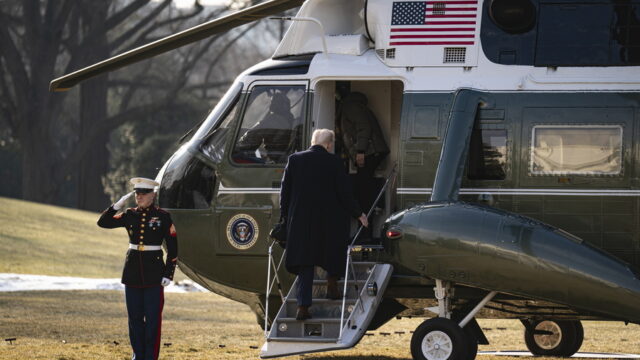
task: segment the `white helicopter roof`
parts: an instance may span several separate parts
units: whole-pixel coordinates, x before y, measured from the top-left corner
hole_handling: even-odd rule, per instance
[[[404,81],[404,91],[447,91],[465,87],[483,90],[505,91],[522,90],[537,91],[560,90],[637,91],[640,87],[640,73],[637,66],[549,67],[543,66],[498,64],[488,59],[482,50],[480,32],[483,0],[394,1],[390,0],[368,0],[365,7],[365,0],[306,0],[295,19],[274,54],[274,58],[285,58],[292,55],[320,53],[315,56],[304,78],[312,78],[312,84],[323,79],[342,78],[378,80],[393,79]]]
[[[295,21],[290,27],[274,54],[275,58],[284,56],[326,51],[323,47],[323,39],[326,43],[328,52],[345,54],[360,55],[364,52],[363,46],[375,44],[375,50],[386,65],[394,67],[419,66],[446,66],[463,67],[476,65],[479,46],[480,17],[482,0],[412,1],[371,0],[365,4],[364,0],[307,0],[300,9],[296,18],[317,20],[317,22],[307,20]]]

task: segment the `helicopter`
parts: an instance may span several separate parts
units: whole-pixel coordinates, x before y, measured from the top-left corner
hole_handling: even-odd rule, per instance
[[[427,318],[412,335],[411,352],[414,360],[474,359],[479,345],[489,343],[475,318],[502,318],[518,320],[524,325],[525,344],[534,355],[569,357],[578,351],[585,336],[581,320],[604,320],[640,324],[640,128],[640,3],[636,0],[437,0],[415,1],[367,0],[271,0],[164,38],[51,81],[51,91],[65,91],[79,82],[257,20],[300,6],[288,29],[272,57],[242,72],[197,130],[159,171],[159,205],[169,210],[180,233],[180,268],[187,276],[213,292],[248,305],[267,334],[260,356],[264,358],[353,347],[369,331],[392,319],[410,316]],[[270,243],[268,232],[279,219],[279,189],[288,154],[308,148],[313,129],[336,129],[337,96],[344,90],[365,94],[392,151],[376,171],[382,185],[375,211],[370,211],[378,244],[350,246],[343,301],[323,307],[330,315],[296,323],[287,313],[291,292],[285,297],[281,290],[294,287],[296,279],[276,265],[286,251]],[[264,116],[283,108],[288,122],[273,129],[262,126]],[[251,139],[257,130],[267,130],[256,142]],[[314,289],[322,293],[322,281],[314,280]]]

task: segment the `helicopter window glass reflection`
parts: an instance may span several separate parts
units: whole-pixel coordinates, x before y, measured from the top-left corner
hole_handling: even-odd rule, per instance
[[[232,158],[235,163],[246,164],[282,164],[286,163],[288,155],[301,149],[304,104],[305,94],[305,86],[299,85],[288,85],[286,86],[258,86],[254,87],[248,101],[238,138],[232,153]]]
[[[228,137],[229,137],[230,125],[235,118],[240,103],[238,100],[239,96],[235,98],[235,103],[231,109],[226,115],[219,126],[207,135],[201,145],[201,150],[205,155],[216,163],[220,163],[223,158]]]
[[[185,209],[204,209],[209,207],[213,196],[213,186],[215,178],[214,170],[200,161],[184,148],[174,155],[169,161],[164,172],[159,192],[159,204],[162,208]]]
[[[540,175],[559,174],[609,175],[622,173],[622,128],[618,126],[535,126],[533,130],[533,144],[531,152],[531,173]]]
[[[507,131],[502,129],[474,129],[471,136],[469,157],[468,178],[474,180],[502,180],[506,178],[507,140]]]

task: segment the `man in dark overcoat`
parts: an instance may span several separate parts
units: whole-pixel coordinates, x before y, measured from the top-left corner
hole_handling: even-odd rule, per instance
[[[280,197],[281,216],[286,219],[287,229],[287,252],[285,264],[288,271],[298,275],[298,310],[296,318],[301,321],[310,318],[309,307],[311,307],[314,266],[321,266],[327,273],[327,297],[333,299],[341,297],[337,288],[337,281],[344,272],[346,259],[346,250],[349,239],[350,217],[357,218],[364,226],[368,226],[366,215],[361,210],[353,196],[351,184],[340,159],[332,153],[335,135],[330,129],[320,129],[313,132],[312,145],[308,150],[292,154],[289,158],[282,181]]]

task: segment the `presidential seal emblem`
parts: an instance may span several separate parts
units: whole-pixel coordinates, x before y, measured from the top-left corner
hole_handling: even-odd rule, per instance
[[[259,228],[255,219],[251,216],[247,214],[239,214],[232,217],[227,224],[227,237],[230,244],[237,249],[244,250],[251,248],[256,243],[259,233]]]

